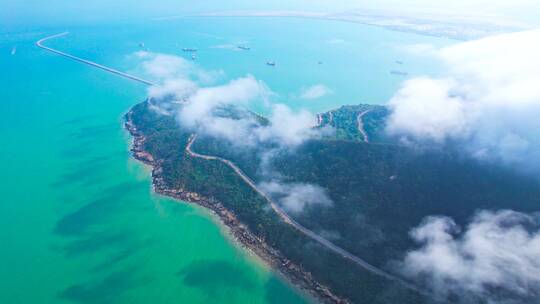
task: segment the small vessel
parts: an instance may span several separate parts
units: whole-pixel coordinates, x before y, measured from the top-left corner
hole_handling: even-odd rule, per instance
[[[277,64],[273,61],[268,61],[266,64],[269,66],[274,66]]]
[[[191,58],[192,60],[196,60],[197,58],[195,54],[192,54]]]
[[[319,66],[320,65],[324,63],[322,61],[318,61]]]
[[[238,49],[245,50],[250,50],[250,47],[244,46],[237,46]]]
[[[195,52],[198,50],[195,48],[182,48],[182,51],[187,52]]]
[[[139,45],[139,47],[144,48],[145,46],[146,45],[142,42],[140,42]]]
[[[407,72],[401,71],[393,70],[389,72],[394,75],[404,76],[407,76],[408,74]]]
[[[17,50],[16,46],[15,48],[14,46],[11,51],[11,55],[15,55]]]
[[[398,64],[402,65],[404,63],[402,61],[398,60],[396,60],[395,63]]]

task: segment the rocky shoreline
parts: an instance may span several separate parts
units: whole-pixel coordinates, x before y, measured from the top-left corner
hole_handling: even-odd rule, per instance
[[[152,167],[152,176],[153,186],[156,193],[184,201],[197,204],[213,211],[228,228],[236,240],[260,257],[274,269],[276,269],[291,281],[295,285],[306,291],[323,303],[349,303],[348,301],[335,295],[325,286],[317,282],[310,273],[292,262],[285,257],[277,250],[268,245],[265,241],[255,235],[243,224],[238,220],[235,214],[226,208],[219,202],[202,196],[197,193],[188,191],[184,189],[171,189],[167,188],[162,176],[162,169],[159,160],[157,160],[148,152],[144,150],[144,144],[146,139],[133,122],[131,118],[131,110],[125,116],[125,127],[133,137],[131,151],[134,158]]]

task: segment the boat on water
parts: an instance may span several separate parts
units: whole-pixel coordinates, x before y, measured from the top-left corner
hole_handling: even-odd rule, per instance
[[[408,74],[407,72],[401,71],[393,70],[389,72],[394,75],[404,76],[407,76]]]
[[[15,48],[14,46],[11,51],[11,55],[15,55],[17,50],[16,46]]]
[[[402,65],[404,63],[402,61],[398,60],[396,60],[395,63],[398,64]]]
[[[196,60],[197,58],[198,57],[194,54],[192,54],[191,58],[192,60]]]
[[[244,46],[240,46],[242,45],[236,47],[239,49],[244,50],[250,50],[250,47]]]
[[[195,48],[182,48],[182,51],[187,52],[197,52],[197,49]]]
[[[274,66],[277,64],[273,61],[268,61],[266,64],[269,66]]]
[[[140,42],[139,45],[139,47],[144,48],[145,46],[146,45],[142,42]]]

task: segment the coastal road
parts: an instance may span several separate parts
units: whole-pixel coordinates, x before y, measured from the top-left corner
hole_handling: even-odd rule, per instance
[[[94,62],[72,55],[43,45],[45,41],[56,38],[65,36],[69,34],[69,32],[62,33],[53,35],[43,38],[36,42],[36,46],[37,46],[43,49],[64,57],[95,67],[125,78],[148,85],[152,86],[154,83],[132,75],[117,70]]]
[[[242,170],[229,160],[217,156],[205,155],[197,153],[192,150],[192,146],[197,137],[197,134],[192,134],[188,141],[185,150],[190,156],[207,160],[214,160],[219,161],[225,164],[235,171],[235,173],[255,191],[265,199],[268,201],[271,207],[283,221],[292,226],[306,236],[322,245],[337,254],[353,262],[362,268],[376,275],[398,283],[407,288],[425,295],[427,294],[415,286],[371,264],[322,237],[311,230],[305,227],[293,219],[270,197],[264,192],[258,188],[254,181],[244,174]]]
[[[363,140],[365,143],[369,143],[369,138],[366,132],[365,131],[363,122],[362,117],[366,114],[372,111],[371,108],[370,110],[366,110],[358,114],[357,118],[357,122],[358,130],[362,135],[363,136]]]

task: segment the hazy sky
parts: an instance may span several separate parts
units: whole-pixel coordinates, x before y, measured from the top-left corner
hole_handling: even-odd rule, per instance
[[[531,23],[540,23],[540,0],[534,0],[369,0],[365,1],[359,0],[261,0],[257,1],[239,0],[200,0],[196,1],[178,0],[140,0],[136,1],[124,0],[96,0],[92,1],[62,0],[0,0],[1,5],[0,14],[0,25],[19,24],[63,24],[98,21],[111,21],[196,12],[223,10],[288,10],[323,11],[334,12],[355,9],[372,9],[395,10],[399,12],[418,13],[433,13],[479,15],[498,15]]]

